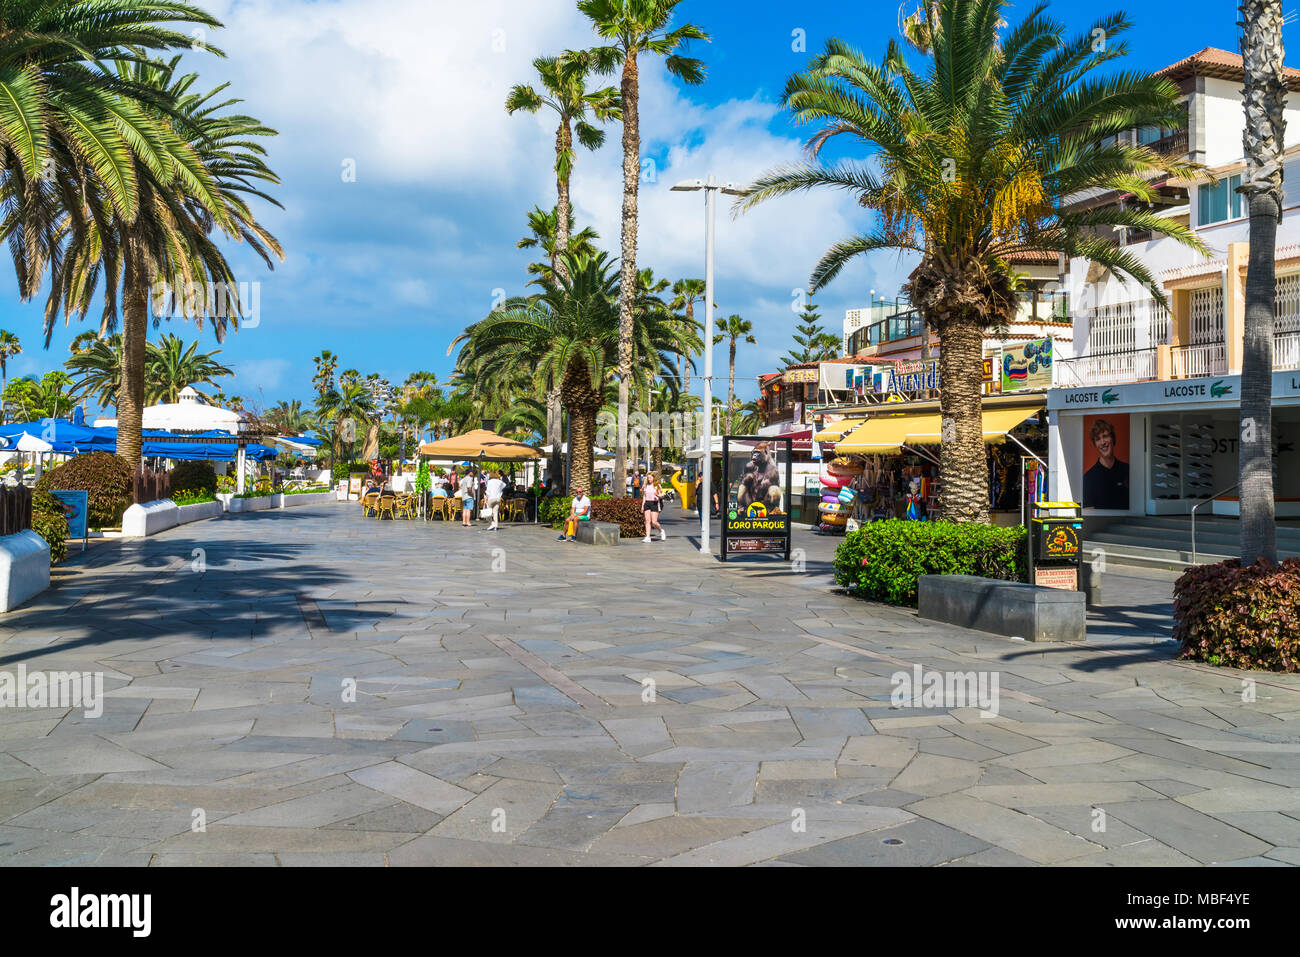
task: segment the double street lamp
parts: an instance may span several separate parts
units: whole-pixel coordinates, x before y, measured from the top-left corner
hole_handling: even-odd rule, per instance
[[[702,481],[699,508],[701,523],[701,554],[711,555],[710,532],[710,509],[712,498],[712,422],[712,401],[714,314],[714,266],[715,198],[717,192],[737,196],[744,195],[745,191],[733,183],[718,184],[711,174],[707,181],[698,179],[682,181],[670,188],[674,191],[705,191],[706,218],[705,333],[705,367],[703,381],[703,434],[701,438],[702,458]]]

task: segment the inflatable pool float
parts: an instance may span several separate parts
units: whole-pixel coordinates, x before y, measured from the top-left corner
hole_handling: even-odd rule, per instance
[[[846,460],[837,459],[823,465],[819,475],[822,485],[827,488],[836,489],[842,488],[862,474],[863,465]]]
[[[842,527],[847,524],[848,515],[843,515],[825,514],[821,516],[822,524],[834,527]]]

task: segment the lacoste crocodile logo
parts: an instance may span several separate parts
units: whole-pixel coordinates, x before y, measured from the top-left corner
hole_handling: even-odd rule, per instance
[[[1232,394],[1233,390],[1232,386],[1224,386],[1222,380],[1218,380],[1211,385],[1210,390],[1211,397],[1217,398]]]
[[[1113,390],[1107,389],[1102,392],[1101,400],[1103,404],[1110,404],[1119,400],[1119,394]]]

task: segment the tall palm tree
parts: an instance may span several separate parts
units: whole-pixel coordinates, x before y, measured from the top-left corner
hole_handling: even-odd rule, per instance
[[[623,191],[621,217],[621,256],[618,375],[619,379],[618,442],[615,450],[614,489],[623,489],[626,480],[627,418],[633,363],[637,258],[638,193],[641,170],[641,148],[639,118],[639,58],[642,52],[664,57],[668,72],[689,84],[700,84],[706,79],[703,61],[680,54],[692,40],[709,41],[708,34],[690,22],[669,31],[667,27],[680,0],[579,0],[578,9],[591,20],[596,33],[611,44],[592,50],[593,61],[600,70],[621,68],[620,95],[623,114]]]
[[[728,428],[730,428],[732,414],[735,407],[735,366],[738,341],[743,341],[750,344],[755,344],[757,339],[752,335],[753,329],[752,322],[734,314],[721,323],[721,332],[715,333],[713,341],[715,345],[726,339],[729,343],[729,379],[726,411]]]
[[[540,57],[532,61],[542,87],[541,92],[527,84],[518,84],[512,88],[506,99],[506,111],[511,114],[521,110],[531,114],[546,106],[558,115],[555,143],[555,165],[557,201],[553,222],[554,241],[549,251],[552,269],[563,270],[561,255],[568,247],[573,218],[570,194],[570,181],[575,158],[574,139],[589,150],[596,150],[603,144],[606,133],[590,121],[604,122],[621,119],[619,92],[611,86],[588,91],[586,83],[596,64],[590,51],[567,51],[559,57]]]
[[[318,399],[316,410],[317,419],[323,427],[327,422],[330,426],[332,463],[337,457],[343,441],[348,441],[348,457],[350,462],[355,452],[358,430],[363,427],[368,429],[375,411],[371,391],[359,381],[350,381],[322,394]]]
[[[553,239],[548,250],[552,272],[562,270],[574,219],[570,195],[570,183],[575,156],[574,139],[589,150],[598,149],[604,142],[605,132],[590,121],[604,122],[621,118],[618,90],[611,87],[587,90],[587,79],[597,65],[589,51],[567,51],[559,57],[541,57],[534,60],[533,65],[541,82],[542,92],[524,83],[513,87],[506,100],[507,113],[521,110],[534,114],[545,105],[558,115],[555,148],[555,165],[557,202],[551,222]],[[547,442],[553,446],[552,471],[558,468],[561,431],[560,410],[560,383],[551,382],[546,385],[548,415]]]
[[[670,305],[673,310],[683,312],[688,323],[695,324],[694,307],[697,302],[703,302],[706,288],[704,279],[679,279],[672,287],[673,298]],[[679,363],[679,367],[684,373],[681,389],[683,393],[689,393],[692,362],[692,354],[688,352],[682,357],[685,363]]]
[[[72,396],[79,401],[92,396],[100,409],[104,409],[115,403],[121,387],[122,357],[122,337],[120,333],[102,339],[95,333],[84,333],[73,339],[76,350],[64,363],[72,380]]]
[[[0,330],[0,395],[7,384],[7,363],[9,359],[22,352],[21,342],[18,336],[7,330]],[[0,424],[4,423],[4,413],[3,406],[0,406]]]
[[[290,434],[297,435],[303,434],[314,426],[314,416],[304,408],[300,400],[295,399],[288,401],[281,400],[265,414],[265,419],[272,424]]]
[[[1093,31],[1072,38],[1039,7],[1010,31],[999,26],[1006,0],[934,0],[929,5],[927,69],[916,73],[892,40],[882,61],[873,62],[835,38],[806,70],[788,80],[784,100],[798,122],[824,124],[807,143],[814,161],[766,173],[736,203],[741,211],[779,195],[825,186],[843,190],[876,215],[875,231],[836,243],[812,271],[810,293],[830,283],[852,257],[880,249],[914,250],[921,258],[906,287],[910,300],[940,337],[943,517],[958,521],[984,521],[988,515],[986,454],[982,434],[981,395],[983,330],[1005,324],[1017,310],[1015,281],[1007,259],[1020,251],[1048,251],[1088,259],[1145,287],[1159,301],[1166,301],[1163,290],[1141,260],[1109,238],[1110,227],[1121,226],[1169,236],[1203,253],[1207,248],[1187,227],[1143,209],[1117,203],[1089,209],[1064,204],[1067,196],[1126,193],[1143,202],[1154,201],[1157,172],[1194,175],[1194,166],[1161,157],[1146,147],[1106,140],[1136,126],[1180,123],[1178,92],[1167,80],[1128,72],[1096,78],[1096,70],[1126,53],[1120,37],[1131,25],[1120,13],[1101,18]],[[871,153],[871,163],[817,163],[822,147],[844,134]],[[1104,45],[1094,43],[1099,30],[1108,38]]]
[[[67,317],[87,314],[101,276],[106,280],[101,331],[110,330],[117,322],[116,286],[121,285],[123,322],[123,376],[118,402],[118,454],[134,466],[139,466],[145,388],[148,316],[152,291],[156,317],[175,312],[201,324],[211,319],[219,342],[244,313],[232,268],[210,236],[215,229],[249,246],[273,269],[274,257],[284,258],[278,241],[257,222],[245,197],[257,197],[273,203],[260,184],[279,182],[264,161],[265,151],[257,139],[276,134],[251,117],[223,112],[239,100],[216,101],[226,84],[206,93],[190,92],[198,75],[176,75],[177,59],[120,63],[116,70],[121,81],[153,95],[156,105],[144,115],[162,131],[150,162],[139,151],[131,158],[141,198],[139,215],[129,221],[105,201],[101,180],[82,169],[81,175],[56,175],[65,212],[63,223],[64,249],[55,261],[46,313],[47,342],[60,305]]]
[[[1272,384],[1272,353],[1275,330],[1275,263],[1276,235],[1282,208],[1282,153],[1285,143],[1287,87],[1283,70],[1283,14],[1281,0],[1241,0],[1242,45],[1245,81],[1244,106],[1246,119],[1243,136],[1246,165],[1241,190],[1249,199],[1249,254],[1245,291],[1244,346],[1241,381],[1241,439],[1239,447],[1241,563],[1246,566],[1262,558],[1274,564],[1277,560],[1273,473]]]

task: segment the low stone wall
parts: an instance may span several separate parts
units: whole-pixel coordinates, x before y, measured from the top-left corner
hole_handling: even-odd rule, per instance
[[[1029,641],[1083,641],[1086,637],[1085,597],[1083,593],[964,575],[922,575],[918,581],[918,617]]]
[[[578,542],[599,545],[618,545],[620,537],[620,526],[616,523],[612,523],[592,521],[583,521],[578,523],[575,537]]]
[[[208,502],[179,506],[168,498],[152,502],[135,504],[126,509],[122,522],[122,537],[129,538],[146,537],[183,524],[220,517],[224,511],[221,501]]]
[[[320,504],[337,501],[337,497],[335,491],[323,491],[310,493],[288,494],[281,495],[281,507],[285,508],[289,507]]]
[[[12,535],[0,536],[0,612],[8,612],[47,589],[50,583],[50,549],[44,539],[29,529]]]

